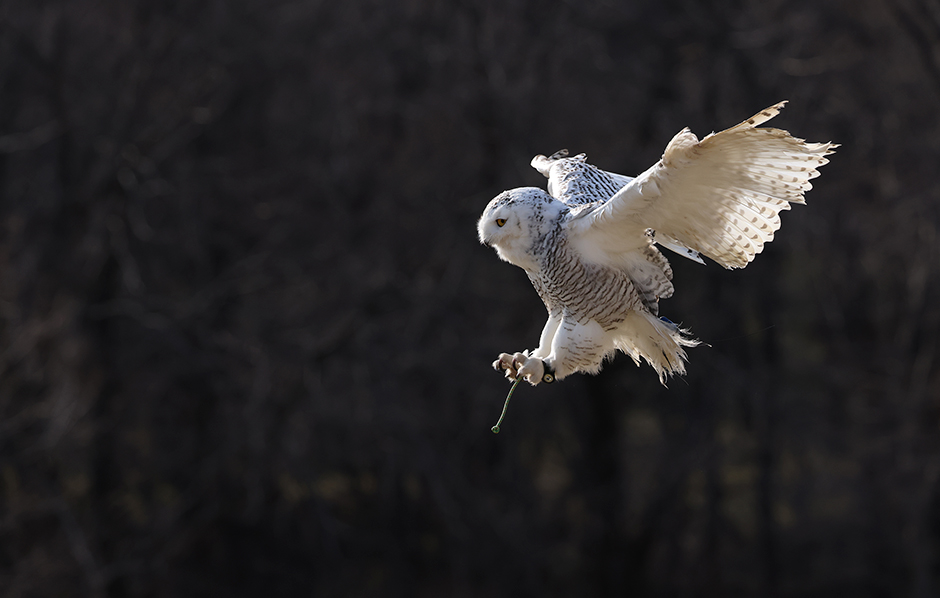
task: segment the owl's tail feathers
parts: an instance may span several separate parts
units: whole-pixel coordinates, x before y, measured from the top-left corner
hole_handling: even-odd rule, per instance
[[[656,370],[661,383],[665,386],[669,376],[686,374],[685,363],[688,357],[683,347],[693,347],[699,345],[700,341],[688,335],[689,331],[680,327],[664,318],[660,319],[650,313],[633,312],[622,322],[614,341],[616,347],[628,355],[640,366],[641,358]]]

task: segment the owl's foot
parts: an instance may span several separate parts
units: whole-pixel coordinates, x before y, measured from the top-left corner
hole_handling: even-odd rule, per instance
[[[513,354],[502,353],[492,366],[498,371],[503,370],[507,379],[514,380],[521,377],[534,386],[541,382],[550,383],[554,381],[554,374],[541,359],[529,356],[527,351]]]
[[[503,371],[507,379],[514,380],[518,377],[518,371],[528,359],[527,352],[516,352],[515,354],[501,353],[496,361],[494,361],[493,366],[497,371]]]

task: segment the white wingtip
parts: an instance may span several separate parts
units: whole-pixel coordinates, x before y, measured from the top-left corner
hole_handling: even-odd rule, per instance
[[[533,158],[530,164],[532,167],[545,176],[548,177],[550,172],[551,162],[545,155],[539,154]]]
[[[704,265],[704,261],[698,252],[683,245],[671,239],[662,238],[661,236],[655,238],[656,243],[686,258]]]
[[[530,165],[545,176],[549,178],[551,166],[558,160],[569,156],[569,153],[567,149],[562,149],[552,154],[549,158],[541,154],[534,157],[531,162]]]
[[[778,115],[788,102],[788,100],[784,100],[762,111],[745,121],[747,123],[754,127],[758,126],[768,121]]]
[[[783,100],[761,111],[750,118],[727,130],[728,132],[744,129],[748,129],[757,127],[778,115],[788,102],[788,100]]]

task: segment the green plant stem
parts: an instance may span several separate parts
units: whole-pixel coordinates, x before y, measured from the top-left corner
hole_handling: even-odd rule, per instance
[[[496,425],[491,428],[491,430],[494,434],[498,434],[500,430],[500,426],[506,414],[509,402],[514,391],[523,378],[520,376],[515,379],[515,380],[505,400],[502,412]]]

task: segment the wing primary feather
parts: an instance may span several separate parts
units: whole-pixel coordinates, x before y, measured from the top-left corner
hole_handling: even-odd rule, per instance
[[[661,246],[664,247],[677,254],[691,260],[704,265],[705,263],[701,256],[698,252],[683,245],[669,238],[656,237],[656,243]]]

